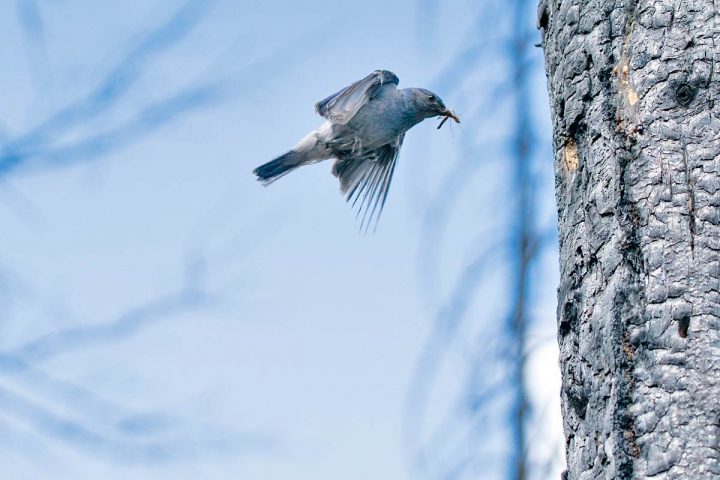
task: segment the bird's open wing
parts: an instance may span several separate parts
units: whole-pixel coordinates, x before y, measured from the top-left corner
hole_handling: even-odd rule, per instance
[[[367,230],[374,216],[376,226],[385,203],[399,153],[405,135],[400,135],[395,141],[374,150],[355,155],[339,156],[333,167],[332,173],[340,180],[341,193],[345,195],[348,202],[352,201],[353,206],[358,205],[358,218],[362,213],[361,230]]]
[[[394,73],[384,70],[376,70],[371,74],[321,101],[317,102],[315,106],[317,113],[334,123],[341,124],[345,124],[356,114],[358,110],[368,102],[378,87],[385,85],[391,85],[395,86],[399,83],[399,79]]]

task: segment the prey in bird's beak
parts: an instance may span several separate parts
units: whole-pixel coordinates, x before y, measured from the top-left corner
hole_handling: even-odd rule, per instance
[[[457,124],[461,123],[459,118],[452,110],[446,109],[439,116],[443,117],[437,128],[438,129],[440,129],[448,119],[450,119],[454,120]]]

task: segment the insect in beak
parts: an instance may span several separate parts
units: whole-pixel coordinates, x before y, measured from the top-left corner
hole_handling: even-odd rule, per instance
[[[448,119],[452,119],[453,120],[457,123],[461,123],[459,117],[452,111],[448,109],[447,109],[440,115],[443,117],[440,123],[436,129],[440,129]]]

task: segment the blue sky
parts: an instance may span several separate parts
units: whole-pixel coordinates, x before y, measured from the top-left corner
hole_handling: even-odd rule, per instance
[[[430,277],[422,248],[423,221],[443,179],[469,149],[501,157],[495,146],[505,109],[479,110],[465,79],[449,78],[444,73],[452,58],[475,43],[479,11],[475,1],[346,1],[262,2],[196,2],[187,15],[200,20],[173,47],[141,60],[131,86],[112,110],[64,132],[59,146],[131,120],[147,106],[184,88],[212,86],[212,93],[155,130],[141,125],[126,144],[100,156],[38,155],[0,180],[0,347],[9,358],[28,362],[23,369],[0,364],[0,458],[5,478],[338,479],[408,478],[408,454],[402,443],[409,382],[437,311],[453,287],[460,270],[503,222],[503,202],[491,208],[504,169],[489,161],[468,173],[481,188],[467,189],[447,219]],[[0,79],[3,94],[0,139],[15,138],[94,87],[151,30],[169,19],[182,2],[4,1],[0,23],[0,58],[7,67]],[[466,120],[464,130],[425,122],[407,134],[394,181],[378,232],[361,236],[352,210],[342,201],[328,162],[300,170],[265,189],[250,174],[252,168],[284,152],[321,121],[312,110],[313,103],[379,67],[396,72],[403,86],[431,87]],[[556,260],[550,251],[538,269],[537,338],[553,337]],[[553,340],[538,350],[536,385],[540,402],[558,392]],[[474,311],[489,315],[503,306],[503,295],[493,280],[473,302]],[[452,399],[462,374],[449,364],[434,403]],[[547,147],[548,171],[542,178],[549,200],[540,205],[541,223],[553,226],[551,156]],[[541,70],[537,82],[539,128],[550,136]],[[473,117],[498,114],[498,126],[474,138]],[[475,83],[502,72],[502,64],[471,72]]]

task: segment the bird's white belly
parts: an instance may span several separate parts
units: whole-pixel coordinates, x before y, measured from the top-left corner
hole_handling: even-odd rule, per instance
[[[300,140],[293,149],[295,151],[305,153],[308,159],[321,160],[331,157],[326,147],[327,143],[332,137],[332,123],[327,121],[317,129],[311,132]]]

